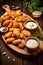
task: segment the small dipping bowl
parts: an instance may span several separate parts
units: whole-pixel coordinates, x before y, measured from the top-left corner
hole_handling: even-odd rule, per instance
[[[32,32],[33,31],[35,31],[38,27],[38,23],[35,21],[29,20],[31,21],[28,21],[24,22],[24,27]]]
[[[8,31],[8,27],[1,27],[0,30],[1,33],[6,33]]]
[[[41,17],[42,13],[41,11],[33,11],[32,14],[33,17],[37,18]]]
[[[25,41],[25,45],[28,50],[33,51],[39,50],[38,49],[40,45],[40,43],[38,39],[34,37],[28,37]]]

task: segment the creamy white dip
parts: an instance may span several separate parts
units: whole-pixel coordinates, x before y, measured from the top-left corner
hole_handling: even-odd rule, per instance
[[[41,16],[42,14],[42,12],[38,11],[33,11],[32,14],[32,16],[37,18]]]
[[[33,22],[27,22],[25,25],[26,28],[31,29],[37,28],[37,24]]]
[[[31,13],[34,15],[41,15],[41,12],[39,11],[35,11]]]
[[[28,39],[26,43],[27,47],[32,48],[36,48],[38,46],[38,42],[34,39],[30,39],[29,41]]]

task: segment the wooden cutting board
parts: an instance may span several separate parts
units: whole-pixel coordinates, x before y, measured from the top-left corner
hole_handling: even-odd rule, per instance
[[[25,55],[28,56],[34,56],[40,53],[43,49],[43,41],[39,40],[40,42],[40,46],[38,50],[34,52],[29,52],[26,48],[22,49],[21,49],[18,47],[12,44],[7,44],[6,40],[4,38],[2,34],[2,38],[6,45],[6,46],[10,47],[8,48],[14,51],[12,52],[16,52],[25,56]],[[6,11],[1,17],[1,18],[9,12],[14,11],[9,9],[11,8],[7,5],[6,9],[3,5],[3,7]],[[38,29],[41,34],[43,35],[43,32],[40,26],[38,24]],[[31,20],[33,20],[35,19],[32,19],[30,16]],[[27,16],[29,16],[28,14]],[[24,14],[25,14],[25,13],[24,12]]]

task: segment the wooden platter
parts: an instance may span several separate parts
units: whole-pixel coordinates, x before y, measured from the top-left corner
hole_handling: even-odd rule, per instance
[[[6,40],[4,38],[2,34],[2,38],[6,45],[15,52],[16,52],[23,55],[30,56],[35,56],[43,50],[43,41],[40,41],[40,47],[37,51],[33,52],[33,53],[28,51],[26,48],[22,49],[21,49],[18,47],[12,44],[7,44]]]
[[[3,36],[2,34],[2,38],[6,45],[7,46],[15,52],[16,52],[22,55],[28,56],[32,56],[33,55],[34,56],[40,53],[43,49],[43,41],[40,40],[40,46],[38,50],[34,52],[29,52],[26,48],[22,49],[19,48],[19,47],[12,44],[7,44],[7,43],[4,37]],[[39,33],[40,32],[43,36],[43,32],[40,26],[38,26]],[[1,16],[1,18],[5,15],[7,14],[8,10]],[[31,19],[31,20],[35,20],[33,19],[29,16]],[[25,13],[24,12],[24,14],[25,14]],[[28,16],[28,15],[27,14],[27,16]]]

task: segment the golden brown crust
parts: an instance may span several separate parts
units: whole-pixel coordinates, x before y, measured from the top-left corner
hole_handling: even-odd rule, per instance
[[[31,35],[30,31],[24,30],[21,32],[26,36],[31,36]]]
[[[21,42],[21,39],[17,39],[11,42],[16,45],[17,44]]]
[[[21,43],[18,44],[19,49],[20,48],[24,48],[25,44],[24,40],[22,39]]]
[[[5,33],[4,37],[7,43],[13,42],[14,43],[14,42],[20,43],[18,45],[19,48],[24,48],[25,44],[24,44],[24,41],[28,35],[28,37],[31,36],[31,32],[27,30],[24,28],[24,22],[28,20],[31,20],[31,18],[25,14],[21,12],[21,10],[12,11],[12,12],[10,12],[2,17],[2,18],[0,18],[0,21],[2,23],[3,26],[7,26],[9,28],[9,31],[7,33]],[[19,39],[21,39],[19,40]],[[21,40],[21,41],[20,40]],[[20,41],[20,42],[19,42]],[[16,43],[15,44],[16,44]]]
[[[12,21],[8,26],[8,28],[11,28],[12,26]]]
[[[4,38],[7,38],[11,36],[12,34],[12,32],[7,32],[4,36]]]
[[[13,37],[9,37],[11,38],[7,38],[6,41],[8,43],[12,42],[15,38]]]

